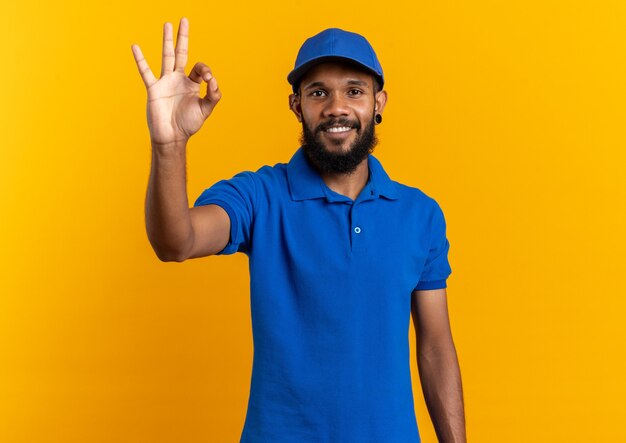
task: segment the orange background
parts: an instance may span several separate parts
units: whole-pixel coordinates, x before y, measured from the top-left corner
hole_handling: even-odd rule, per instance
[[[287,74],[304,39],[328,27],[340,27],[367,35],[384,67],[389,98],[375,153],[393,179],[420,188],[440,202],[446,216],[453,273],[448,282],[450,316],[464,382],[468,436],[471,442],[551,442],[626,441],[623,400],[626,395],[624,250],[626,246],[626,110],[626,5],[623,1],[429,2],[238,2],[214,3],[114,0],[89,5],[76,1],[41,3],[4,2],[0,8],[2,103],[0,169],[0,442],[238,442],[247,406],[252,358],[247,259],[242,255],[196,259],[181,263],[160,263],[145,234],[144,203],[150,165],[150,148],[145,112],[146,93],[131,53],[131,43],[139,44],[157,77],[159,73],[163,22],[190,19],[190,69],[197,60],[210,64],[224,94],[221,103],[188,148],[188,192],[191,205],[204,188],[235,173],[289,160],[298,145],[300,126],[289,110]],[[424,443],[436,441],[420,389],[411,326],[412,364],[417,419]]]

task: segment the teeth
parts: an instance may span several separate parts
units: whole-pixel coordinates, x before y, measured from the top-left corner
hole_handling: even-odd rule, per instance
[[[333,133],[341,132],[345,132],[350,130],[352,128],[348,127],[331,127],[326,130],[326,132],[335,132]]]

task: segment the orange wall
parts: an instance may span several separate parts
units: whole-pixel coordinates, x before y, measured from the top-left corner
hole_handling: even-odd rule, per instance
[[[438,200],[446,215],[453,273],[448,282],[450,315],[463,376],[469,441],[484,443],[626,441],[623,419],[626,285],[623,279],[626,215],[626,5],[623,1],[425,2],[232,2],[121,2],[114,0],[87,6],[78,1],[39,3],[4,2],[0,8],[1,103],[0,189],[0,442],[236,442],[243,426],[250,379],[252,348],[246,256],[200,258],[181,263],[161,263],[150,248],[145,231],[143,205],[151,161],[145,110],[146,95],[129,46],[139,43],[155,74],[159,74],[162,24],[190,18],[190,68],[196,60],[210,64],[224,94],[221,103],[188,147],[188,192],[191,204],[204,188],[237,172],[288,160],[298,145],[299,124],[288,108],[286,78],[302,40],[326,27],[341,27],[365,34],[377,50],[385,72],[389,97],[376,154],[393,179],[418,187]],[[413,347],[416,412],[424,442],[436,442],[419,387]]]

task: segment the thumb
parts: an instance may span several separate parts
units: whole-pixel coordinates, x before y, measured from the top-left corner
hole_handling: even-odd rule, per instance
[[[202,110],[206,116],[211,115],[210,114],[217,103],[221,98],[222,94],[219,88],[217,81],[215,77],[211,77],[207,84],[207,91],[204,97],[201,101]]]

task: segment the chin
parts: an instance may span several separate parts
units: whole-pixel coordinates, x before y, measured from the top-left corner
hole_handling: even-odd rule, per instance
[[[341,141],[323,141],[319,139],[318,140],[324,147],[327,152],[335,153],[339,154],[340,153],[346,153],[350,151],[354,142],[353,138]]]
[[[350,144],[344,144],[342,145],[335,145],[330,147],[325,145],[325,149],[328,153],[338,155],[344,155],[349,153],[352,149]]]

